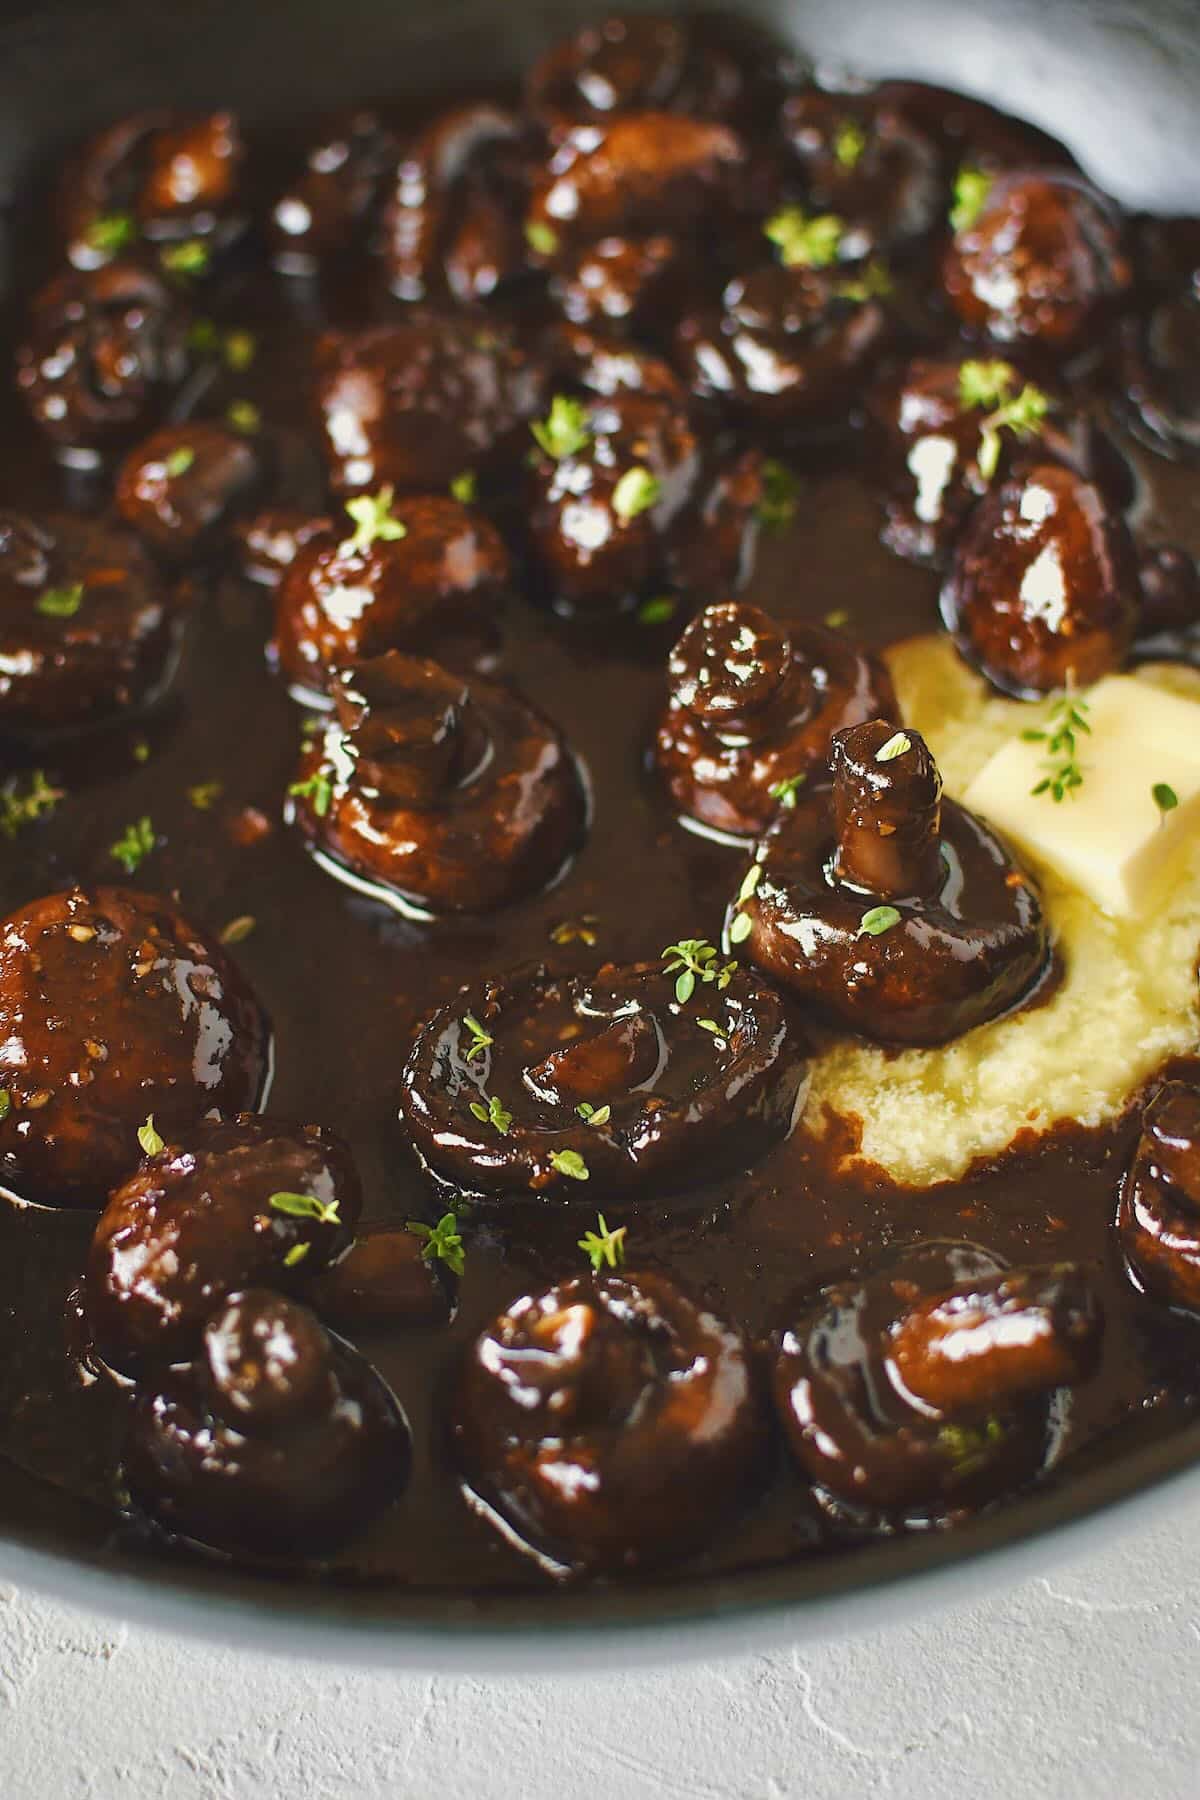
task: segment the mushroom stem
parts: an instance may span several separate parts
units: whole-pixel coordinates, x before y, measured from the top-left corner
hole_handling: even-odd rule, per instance
[[[945,874],[941,852],[941,777],[921,734],[877,719],[836,733],[830,746],[834,783],[833,803],[837,842],[835,872],[839,880],[881,898],[934,896],[944,884]]]
[[[334,697],[339,721],[347,735],[347,748],[354,761],[356,786],[371,792],[377,803],[390,807],[419,808],[432,806],[461,779],[478,755],[479,726],[473,714],[467,685],[433,663],[391,652],[350,669],[335,686]]]
[[[1083,1271],[1077,1265],[1061,1264],[1002,1273],[984,1282],[971,1282],[929,1297],[913,1307],[893,1329],[887,1349],[908,1393],[946,1415],[993,1410],[1020,1398],[1083,1379],[1094,1365],[1103,1321],[1102,1310]]]

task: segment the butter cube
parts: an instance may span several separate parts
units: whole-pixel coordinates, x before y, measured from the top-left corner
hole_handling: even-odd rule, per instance
[[[1090,734],[1077,733],[1075,757],[1083,779],[1057,803],[1049,791],[1035,796],[1031,791],[1063,758],[1050,758],[1046,742],[1027,742],[1018,731],[981,769],[962,796],[967,807],[985,817],[1018,846],[1111,914],[1133,916],[1144,913],[1166,887],[1172,864],[1200,826],[1200,704],[1131,676],[1107,677],[1083,695]],[[1166,812],[1155,800],[1155,788],[1169,787],[1179,804]],[[1054,731],[1057,715],[1046,729]]]

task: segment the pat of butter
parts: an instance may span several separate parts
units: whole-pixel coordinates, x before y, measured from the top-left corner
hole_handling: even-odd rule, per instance
[[[989,820],[1018,846],[1112,914],[1131,916],[1144,912],[1162,888],[1182,847],[1200,827],[1200,704],[1128,676],[1112,676],[1085,693],[1090,734],[1077,733],[1076,759],[1083,781],[1057,803],[1050,792],[1030,792],[1062,758],[1050,759],[1045,742],[1027,742],[1018,733],[981,768],[963,796],[966,805]],[[1172,790],[1179,804],[1165,813],[1155,800],[1154,789],[1162,783]]]

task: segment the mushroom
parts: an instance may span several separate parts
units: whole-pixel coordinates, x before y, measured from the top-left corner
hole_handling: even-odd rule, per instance
[[[152,1117],[151,1130],[169,1139],[194,1126],[212,1109],[231,1114],[255,1108],[264,1096],[270,1065],[270,1028],[257,1000],[225,952],[181,914],[174,902],[151,894],[104,886],[55,894],[32,902],[0,921],[0,1087],[8,1099],[0,1125],[0,1181],[24,1199],[49,1204],[103,1205],[110,1190],[126,1179],[138,1162],[139,1129]]]
[[[726,284],[718,310],[702,308],[683,317],[675,336],[677,358],[693,394],[728,411],[737,422],[775,430],[807,429],[845,423],[852,397],[892,335],[885,278],[878,270],[825,266],[762,264]]]
[[[770,1458],[767,1424],[749,1351],[741,1332],[698,1307],[661,1274],[621,1272],[577,1278],[520,1298],[488,1326],[470,1349],[458,1388],[453,1434],[460,1464],[470,1485],[528,1544],[573,1572],[600,1573],[660,1565],[700,1551],[765,1485]]]
[[[728,602],[709,606],[690,623],[669,657],[669,697],[657,729],[655,756],[659,774],[682,816],[734,835],[756,835],[772,820],[781,793],[789,793],[825,767],[833,732],[894,711],[897,702],[883,663],[833,632],[803,624],[777,621],[756,606]]]
[[[387,488],[347,503],[352,522],[311,536],[285,568],[276,593],[275,648],[282,671],[295,685],[318,694],[329,692],[334,671],[392,650],[446,653],[456,642],[469,661],[496,641],[499,606],[510,577],[510,560],[502,539],[485,517],[446,495],[411,495],[399,501]]]
[[[419,1231],[378,1222],[361,1230],[344,1254],[317,1272],[306,1290],[309,1302],[322,1318],[355,1334],[374,1328],[442,1326],[449,1322],[457,1305],[457,1272],[462,1272],[461,1248],[451,1264],[436,1250],[435,1227]]]
[[[845,226],[845,256],[857,260],[913,243],[929,234],[942,219],[948,198],[940,153],[932,139],[895,106],[870,94],[856,95],[810,87],[789,97],[782,108],[780,125],[791,156],[802,179],[805,203],[811,213],[836,216]]]
[[[219,543],[235,515],[251,507],[262,487],[265,475],[262,443],[219,425],[198,420],[188,424],[161,427],[128,453],[117,472],[115,494],[116,509],[151,548],[167,559],[182,561]]]
[[[296,507],[269,507],[233,524],[232,535],[239,568],[244,578],[275,590],[299,553],[315,539],[326,539],[333,533],[334,523],[329,516],[314,516]]]
[[[601,125],[588,124],[570,128],[554,149],[544,177],[534,186],[525,223],[526,240],[536,253],[549,261],[588,242],[608,237],[687,233],[730,209],[747,154],[740,136],[724,125],[658,110],[622,114]]]
[[[237,120],[228,111],[194,116],[147,111],[116,122],[89,139],[67,165],[59,188],[58,215],[70,261],[79,269],[95,269],[141,237],[166,250],[165,265],[170,266],[170,249],[185,243],[199,243],[205,262],[213,247],[225,247],[246,227],[239,185],[245,150]]]
[[[955,229],[943,255],[940,277],[951,306],[967,329],[1003,344],[1027,343],[1054,356],[1074,351],[1132,283],[1116,208],[1099,192],[1069,172],[1017,170],[978,178],[978,191],[956,207]]]
[[[542,887],[561,869],[581,838],[587,807],[579,774],[560,731],[535,709],[504,687],[475,678],[467,681],[434,663],[392,652],[339,673],[334,682],[335,722],[303,751],[293,793],[296,823],[325,863],[433,910],[485,912]]]
[[[691,262],[677,238],[660,232],[640,237],[610,236],[574,248],[556,261],[551,280],[551,294],[566,319],[576,325],[608,330],[652,327],[665,321],[685,286]]]
[[[28,738],[105,723],[152,703],[167,684],[176,662],[186,615],[182,593],[168,591],[133,534],[115,525],[64,513],[36,518],[0,511],[0,734]]]
[[[234,1120],[204,1119],[144,1158],[138,1168],[111,1195],[94,1231],[86,1264],[86,1312],[95,1345],[108,1363],[132,1375],[199,1354],[205,1320],[230,1292],[250,1286],[305,1290],[330,1261],[348,1248],[361,1208],[361,1187],[349,1149],[340,1139],[316,1126],[299,1126],[243,1113]]]
[[[331,484],[338,494],[359,494],[389,484],[398,492],[444,489],[464,471],[488,464],[510,447],[521,427],[539,412],[545,395],[542,365],[524,353],[509,328],[464,316],[428,314],[354,333],[327,333],[318,341],[316,396]]]
[[[304,154],[302,165],[271,208],[267,229],[275,268],[287,275],[313,276],[333,259],[366,244],[365,240],[389,171],[394,167],[397,151],[394,135],[377,111],[359,107],[330,118]]]
[[[1156,1301],[1200,1313],[1200,1089],[1178,1080],[1163,1083],[1143,1112],[1141,1134],[1130,1165],[1120,1184],[1116,1224],[1119,1239],[1136,1284]]]
[[[1086,687],[1123,666],[1133,641],[1140,603],[1137,557],[1127,526],[1097,488],[1064,467],[1040,461],[1002,484],[977,507],[959,540],[941,591],[941,615],[961,654],[1001,691],[1028,700],[1067,686]]]
[[[526,200],[526,148],[521,123],[515,114],[484,101],[457,107],[438,115],[400,154],[382,220],[381,249],[391,291],[403,300],[419,300],[444,287],[463,304],[484,300],[526,269],[526,248],[521,226]]]
[[[1103,1309],[1084,1270],[1070,1263],[1010,1270],[979,1245],[937,1240],[914,1245],[868,1277],[824,1289],[802,1319],[783,1334],[774,1372],[775,1401],[790,1451],[826,1509],[845,1522],[885,1529],[953,1522],[1036,1474],[1047,1463],[1050,1410],[1062,1390],[1086,1381],[1096,1366],[1103,1329]]]
[[[1035,882],[984,822],[942,794],[940,776],[921,734],[878,719],[834,734],[831,750],[832,785],[806,786],[783,807],[761,843],[734,903],[729,935],[763,971],[863,1036],[888,1044],[942,1044],[1022,1003],[1046,973],[1051,955],[1048,929]]]
[[[400,1095],[401,1116],[420,1158],[436,1184],[486,1198],[580,1200],[589,1180],[606,1196],[678,1189],[731,1167],[744,1168],[790,1131],[804,1091],[808,1048],[777,997],[701,940],[684,940],[664,953],[666,963],[603,967],[593,975],[555,977],[538,967],[467,990],[428,1019],[406,1063]]]
[[[18,390],[37,426],[65,460],[95,460],[98,452],[135,437],[154,424],[187,371],[186,318],[182,306],[157,274],[129,261],[116,261],[90,271],[70,270],[51,281],[34,299],[29,331],[16,353]]]
[[[133,1501],[165,1531],[211,1548],[278,1561],[326,1556],[354,1538],[404,1491],[411,1469],[411,1441],[407,1422],[391,1392],[365,1358],[326,1331],[312,1312],[292,1299],[256,1287],[228,1297],[206,1320],[198,1360],[166,1371],[139,1392],[124,1444],[124,1474]]]
[[[1135,433],[1155,451],[1176,461],[1193,462],[1200,456],[1200,295],[1194,277],[1187,286],[1163,297],[1146,318],[1126,321],[1122,338],[1123,368],[1126,389],[1122,411]]]

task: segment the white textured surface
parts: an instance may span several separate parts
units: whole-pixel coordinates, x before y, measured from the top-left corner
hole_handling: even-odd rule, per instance
[[[1087,1800],[1127,1794],[1141,1800],[1195,1800],[1200,1791],[1200,1574],[1195,1507],[1182,1507],[1170,1523],[1124,1536],[1100,1555],[1065,1563],[1053,1574],[924,1621],[792,1651],[683,1668],[534,1679],[361,1673],[314,1661],[278,1660],[171,1639],[0,1587],[0,1792],[5,1800],[511,1800],[895,1800],[966,1796],[971,1800]]]

